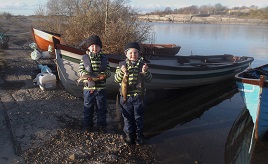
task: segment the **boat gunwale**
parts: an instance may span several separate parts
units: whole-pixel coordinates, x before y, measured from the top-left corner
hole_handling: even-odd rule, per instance
[[[38,31],[44,33],[51,34],[49,35],[53,36],[61,37],[61,34],[48,31],[36,29],[37,28],[32,27],[33,34],[35,32],[33,31]]]
[[[255,69],[249,69],[239,73],[235,75],[235,78],[237,82],[239,82],[253,85],[260,86],[260,77],[259,79],[247,78],[246,78],[242,76],[245,72],[252,71],[256,70],[260,68],[268,67],[268,64],[264,64],[266,65],[263,65],[259,67],[253,68]],[[268,81],[266,80],[265,82],[264,80],[263,87],[266,87],[264,88],[268,87]]]

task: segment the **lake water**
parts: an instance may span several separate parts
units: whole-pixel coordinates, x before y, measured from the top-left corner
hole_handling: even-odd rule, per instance
[[[178,55],[190,55],[191,53],[194,55],[222,54],[233,54],[239,56],[251,56],[255,58],[255,61],[252,66],[257,66],[262,64],[266,64],[266,61],[268,61],[268,26],[242,25],[230,25],[208,24],[186,24],[164,23],[152,23],[155,37],[155,43],[174,43],[181,46],[181,49]]]
[[[162,119],[157,120],[150,126],[155,126],[155,132],[150,139],[150,143],[155,145],[159,158],[164,163],[224,163],[225,149],[225,144],[230,130],[235,120],[244,108],[243,100],[238,92],[230,93],[224,86],[220,86],[227,92],[217,91],[212,88],[189,90],[193,94],[183,91],[176,93],[180,98],[176,99],[176,95],[173,94],[172,100],[168,101],[163,101],[173,105],[168,109],[156,110],[155,113],[160,114],[163,112],[163,117],[167,118],[166,120]],[[206,24],[188,24],[158,23],[152,22],[155,38],[155,43],[174,43],[181,46],[181,51],[176,55],[200,55],[231,54],[239,56],[251,56],[255,59],[251,66],[254,67],[268,63],[268,26],[246,25],[228,25]],[[190,118],[183,117],[183,113],[176,116],[175,112],[187,107],[191,105],[191,109],[199,109],[198,112],[193,112]],[[154,115],[147,114],[147,120]],[[202,98],[212,96],[207,100]],[[219,89],[217,85],[212,87]],[[232,85],[236,85],[232,81]],[[191,104],[192,100],[195,104]],[[157,129],[158,123],[160,124]]]

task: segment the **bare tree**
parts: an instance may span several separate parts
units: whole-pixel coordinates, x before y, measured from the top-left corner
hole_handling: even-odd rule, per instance
[[[52,26],[58,30],[52,32],[61,33],[65,43],[73,46],[77,46],[84,40],[88,37],[93,34],[100,36],[103,42],[103,50],[108,53],[123,53],[123,48],[126,43],[132,41],[144,42],[148,39],[151,31],[151,26],[144,22],[140,22],[138,19],[138,13],[133,9],[127,5],[128,0],[48,0],[47,5],[48,15],[58,18],[66,18],[53,23],[50,22],[46,24]],[[59,23],[59,25],[55,25],[55,23]]]
[[[166,7],[164,11],[164,14],[171,14],[172,12],[171,8],[170,7]]]
[[[46,14],[46,9],[45,4],[42,4],[40,2],[37,8],[34,13],[36,14],[34,15],[45,16]]]

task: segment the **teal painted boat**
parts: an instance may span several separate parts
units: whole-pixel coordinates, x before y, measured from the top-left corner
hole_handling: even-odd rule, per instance
[[[256,140],[261,139],[268,129],[268,80],[267,82],[266,78],[268,75],[268,64],[253,69],[249,69],[240,73],[239,73],[235,76],[236,80],[236,83],[243,99],[247,109],[248,109],[253,121],[254,125],[254,130],[253,134]]]

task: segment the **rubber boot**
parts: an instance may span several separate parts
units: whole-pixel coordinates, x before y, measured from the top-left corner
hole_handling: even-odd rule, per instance
[[[128,134],[126,134],[126,136],[124,140],[127,145],[131,145],[134,144],[134,139],[132,135]]]
[[[136,145],[144,145],[145,144],[145,140],[144,139],[143,134],[138,133],[137,136],[136,141]]]

